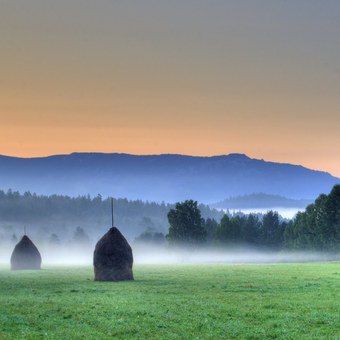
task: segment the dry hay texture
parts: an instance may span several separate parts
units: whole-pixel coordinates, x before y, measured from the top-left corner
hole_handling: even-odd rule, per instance
[[[94,265],[95,281],[114,281],[133,280],[133,271],[132,273],[133,257],[132,250],[128,242],[116,227],[113,227],[97,242],[94,253]]]
[[[40,253],[34,243],[30,240],[28,236],[24,235],[20,241],[15,247],[11,256],[11,270],[36,270],[41,269],[41,257]]]

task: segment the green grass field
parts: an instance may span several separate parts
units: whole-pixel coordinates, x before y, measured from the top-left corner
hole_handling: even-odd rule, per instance
[[[108,338],[127,339],[133,338],[148,339],[269,339],[277,338],[298,339],[340,339],[340,262],[327,263],[226,265],[222,264],[202,265],[138,265],[134,267],[135,282],[93,282],[93,267],[46,267],[40,271],[22,271],[12,272],[4,267],[0,267],[0,339],[82,339],[104,339]]]

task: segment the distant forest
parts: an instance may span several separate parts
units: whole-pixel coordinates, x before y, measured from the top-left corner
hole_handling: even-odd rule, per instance
[[[270,211],[263,215],[262,220],[251,214],[247,216],[238,216],[230,217],[226,215],[222,218],[219,224],[215,222],[210,224],[210,239],[214,240],[215,244],[223,244],[229,246],[235,244],[244,244],[258,246],[280,250],[282,249],[304,251],[318,251],[332,253],[338,253],[340,250],[340,185],[335,185],[329,195],[321,194],[312,204],[308,205],[304,212],[298,212],[294,219],[287,221],[280,220],[276,212]],[[208,220],[203,223],[208,232],[207,224]]]
[[[216,246],[224,248],[229,248],[238,245],[244,245],[279,250],[285,249],[322,251],[336,253],[340,251],[340,185],[335,185],[329,195],[321,194],[313,204],[308,205],[304,212],[299,212],[294,219],[289,221],[281,218],[277,212],[270,211],[263,215],[259,214],[231,214],[191,201],[196,210],[199,231],[201,241],[200,246]],[[0,190],[0,241],[12,240],[13,244],[21,236],[25,226],[30,235],[41,241],[53,241],[64,242],[85,240],[94,242],[108,230],[111,225],[111,198],[104,199],[99,195],[93,198],[89,196],[80,196],[75,198],[55,195],[49,196],[40,196],[27,192],[23,194],[9,190],[5,192]],[[130,241],[140,241],[145,243],[162,244],[166,243],[166,236],[169,232],[168,212],[182,206],[180,203],[172,204],[114,199],[114,223]],[[184,235],[180,228],[185,228],[188,238],[195,237],[192,224],[185,222],[186,216],[193,215],[189,208],[177,222],[180,235]]]
[[[25,225],[30,233],[40,238],[48,238],[53,232],[62,240],[70,239],[79,226],[84,229],[89,236],[95,240],[111,226],[111,198],[103,199],[100,194],[95,197],[85,196],[73,197],[57,195],[46,196],[33,194],[29,192],[22,194],[16,191],[9,190],[5,192],[0,190],[0,236],[6,237],[14,233],[21,235]],[[145,202],[138,200],[130,200],[119,198],[114,200],[114,224],[119,227],[125,235],[131,239],[150,229],[166,234],[169,227],[167,216],[168,212],[174,205],[165,203]],[[225,213],[204,205],[199,205],[203,218],[211,218],[219,221]]]
[[[309,204],[313,203],[313,200],[307,199],[292,199],[288,198],[278,195],[271,195],[263,193],[254,193],[254,194],[239,196],[231,197],[222,201],[209,205],[214,208],[233,209],[240,209],[263,208],[270,208],[274,207],[289,208],[304,208]]]

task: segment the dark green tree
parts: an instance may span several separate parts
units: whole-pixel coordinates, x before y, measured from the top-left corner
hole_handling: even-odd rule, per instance
[[[243,239],[245,243],[251,245],[255,245],[258,243],[259,235],[261,227],[261,224],[258,217],[257,216],[253,214],[249,214],[245,219],[245,220],[242,224],[242,231]]]
[[[184,244],[195,245],[202,244],[206,239],[206,231],[204,228],[204,220],[201,216],[201,213],[197,206],[197,201],[187,200],[182,203],[176,203],[175,209],[170,209],[168,215],[168,219],[170,226],[169,231],[166,237],[169,243],[175,245]]]
[[[324,247],[331,251],[340,251],[340,185],[335,185],[330,193],[325,200],[324,205],[323,228],[321,233],[322,237],[321,242],[323,243]]]
[[[204,224],[204,228],[206,231],[207,235],[206,239],[209,244],[213,243],[215,239],[215,234],[218,224],[216,220],[212,218],[207,218]]]
[[[278,213],[273,211],[268,211],[263,217],[261,234],[262,244],[270,248],[280,248],[283,243],[284,225],[280,222]]]
[[[231,218],[227,215],[225,214],[221,220],[219,224],[216,229],[215,238],[217,244],[236,244],[241,242],[242,240],[241,229],[242,221],[242,217],[238,216]]]
[[[304,212],[299,212],[292,223],[288,224],[284,233],[284,244],[286,248],[301,250],[314,250],[332,252],[339,250],[339,229],[340,221],[339,217],[340,205],[340,186],[336,185],[328,196],[324,194],[322,194],[316,199],[314,203],[308,206]]]
[[[294,241],[296,237],[295,231],[294,224],[293,220],[290,220],[287,225],[284,232],[283,239],[284,239],[283,244],[284,248],[291,249],[295,248],[294,247]]]
[[[160,232],[157,232],[154,228],[150,227],[149,226],[146,230],[137,237],[135,238],[135,242],[140,243],[151,243],[155,245],[157,245],[164,244],[166,240],[164,234]]]

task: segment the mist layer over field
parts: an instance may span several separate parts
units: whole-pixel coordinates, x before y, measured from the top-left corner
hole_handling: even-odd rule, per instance
[[[306,262],[336,260],[339,255],[315,252],[301,252],[273,251],[247,247],[233,247],[223,248],[209,247],[191,249],[187,247],[179,247],[175,248],[166,246],[158,246],[140,243],[136,244],[132,243],[134,263],[139,264],[165,264],[188,263],[268,263],[291,262]],[[47,246],[43,244],[36,244],[42,256],[42,268],[46,265],[52,264],[65,265],[77,265],[92,264],[95,244],[87,245],[78,244],[54,246]],[[0,263],[9,265],[11,254],[14,248],[14,244],[6,244],[1,247],[0,252]]]
[[[280,216],[286,219],[290,219],[294,218],[296,214],[300,211],[301,211],[305,210],[301,208],[289,208],[277,207],[274,207],[270,208],[259,208],[239,209],[232,209],[228,211],[233,214],[237,214],[237,213],[241,212],[244,214],[265,214],[270,210],[278,212]],[[223,210],[227,213],[228,210]]]

